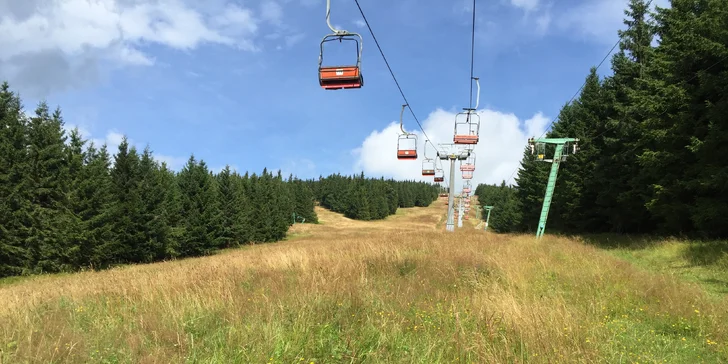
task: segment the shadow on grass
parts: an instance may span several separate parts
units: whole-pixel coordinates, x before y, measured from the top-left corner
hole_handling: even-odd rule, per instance
[[[657,246],[658,245],[666,240],[666,238],[653,236],[627,235],[609,234],[585,234],[577,236],[587,244],[603,249],[616,249],[639,250]]]
[[[708,242],[691,242],[684,253],[684,257],[694,265],[715,265],[728,270],[728,241],[712,241]]]

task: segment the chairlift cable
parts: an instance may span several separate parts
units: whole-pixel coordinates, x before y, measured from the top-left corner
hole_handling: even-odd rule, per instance
[[[399,91],[411,113],[416,122],[420,128],[425,138],[426,143],[430,143],[437,151],[438,149],[431,141],[427,135],[419,120],[416,116],[399,83],[385,55],[374,33],[360,5],[358,0],[354,0],[367,27],[390,73]]]
[[[476,10],[476,0],[473,0],[472,13],[472,25],[471,48],[471,54],[470,77],[470,97],[469,108],[473,109],[472,108],[473,91],[473,87],[472,83],[474,75],[474,54],[475,32]]]
[[[616,47],[621,43],[621,37],[611,48],[604,57],[595,69],[598,70],[612,53]],[[576,92],[567,103],[567,105],[572,103],[574,99],[578,96],[581,91],[585,86],[587,82],[586,79]],[[539,139],[544,136],[547,132],[553,125],[557,121],[559,116],[557,115],[549,124],[545,129],[543,133],[536,139]],[[511,180],[520,167],[520,163],[514,170],[510,176],[506,181],[506,185]]]

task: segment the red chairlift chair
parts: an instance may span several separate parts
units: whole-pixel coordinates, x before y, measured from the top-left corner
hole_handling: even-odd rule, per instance
[[[361,56],[363,44],[363,38],[357,33],[352,33],[345,30],[338,30],[333,27],[330,22],[330,0],[327,0],[326,18],[327,24],[334,34],[325,35],[320,44],[319,67],[318,65],[319,75],[319,82],[321,87],[328,90],[347,89],[361,88],[363,85],[363,77],[361,73]],[[324,43],[335,40],[344,41],[342,40],[354,41],[356,45],[357,56],[355,65],[323,66],[323,51]]]

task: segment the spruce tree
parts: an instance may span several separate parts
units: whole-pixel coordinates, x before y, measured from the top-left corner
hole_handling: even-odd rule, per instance
[[[76,213],[81,219],[84,233],[81,242],[78,264],[83,267],[88,265],[98,268],[102,268],[108,262],[107,257],[102,247],[113,241],[112,227],[111,204],[113,200],[111,192],[110,157],[105,143],[98,151],[92,142],[86,152],[86,158],[85,165],[82,169],[78,189]]]
[[[158,171],[159,182],[163,191],[165,192],[163,206],[163,217],[169,229],[169,233],[165,248],[165,258],[175,258],[179,256],[180,243],[184,233],[184,227],[182,224],[182,214],[181,207],[182,199],[181,192],[176,173],[168,168],[166,163],[162,162]]]
[[[243,210],[245,207],[242,197],[244,196],[241,192],[242,187],[228,165],[216,176],[219,189],[218,195],[220,210],[220,219],[221,229],[219,239],[219,245],[224,248],[228,248],[239,244],[244,241],[243,232],[245,220],[244,222]]]
[[[31,117],[28,129],[28,163],[27,184],[29,188],[30,208],[29,230],[26,241],[35,270],[39,272],[54,272],[72,270],[72,258],[68,255],[74,244],[67,228],[72,222],[69,215],[68,196],[69,184],[68,165],[65,153],[65,142],[66,138],[63,128],[63,121],[58,108],[51,116],[46,102],[41,102],[36,109],[35,116]]]
[[[141,182],[140,169],[140,159],[135,147],[129,147],[128,139],[124,136],[114,157],[114,165],[111,171],[111,182],[112,202],[110,208],[112,239],[102,244],[98,250],[102,265],[143,262],[147,253],[145,237],[144,221],[142,213],[143,209],[139,186]]]
[[[22,274],[30,268],[32,263],[26,245],[27,230],[26,222],[29,218],[30,213],[28,181],[25,177],[28,166],[26,144],[26,125],[20,99],[15,93],[11,92],[8,83],[4,82],[0,87],[0,277]]]
[[[533,232],[537,229],[548,177],[549,166],[546,162],[537,161],[534,156],[530,153],[530,149],[526,148],[515,180],[517,184],[517,196],[521,207],[522,205],[522,216],[519,230]]]
[[[83,193],[82,188],[85,177],[84,172],[85,166],[86,154],[83,149],[86,141],[82,139],[78,128],[74,128],[69,135],[70,138],[69,143],[66,147],[66,161],[68,164],[69,194],[68,203],[68,212],[69,220],[66,226],[67,238],[72,243],[67,253],[70,261],[74,269],[89,266],[91,256],[90,250],[84,249],[86,237],[86,233],[82,217],[83,207]]]
[[[150,262],[164,259],[166,255],[167,247],[169,243],[170,229],[165,216],[164,209],[166,201],[166,193],[158,163],[153,158],[150,148],[147,146],[142,154],[139,166],[139,196],[141,204],[140,214],[143,225],[144,236],[140,242],[140,258],[142,262]]]
[[[219,246],[217,240],[219,236],[220,224],[217,218],[218,204],[217,189],[214,178],[210,173],[204,161],[197,162],[193,154],[178,176],[181,195],[181,207],[182,219],[181,223],[184,228],[179,244],[179,256],[197,256],[213,253]]]

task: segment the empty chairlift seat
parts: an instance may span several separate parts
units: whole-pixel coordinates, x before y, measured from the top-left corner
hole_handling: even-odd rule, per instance
[[[434,182],[444,182],[444,171],[440,169],[437,169],[434,178]]]
[[[471,151],[469,156],[467,160],[463,162],[461,162],[460,169],[461,171],[465,171],[472,172],[475,170],[475,163],[476,159],[474,151]]]
[[[402,134],[398,136],[397,153],[397,158],[401,160],[417,160],[417,138],[415,134]]]
[[[359,34],[343,31],[338,34],[330,34],[325,36],[321,42],[319,61],[319,80],[321,87],[328,90],[361,88],[364,84],[361,69],[361,51],[362,39]],[[323,66],[323,49],[324,43],[335,40],[344,41],[342,40],[354,41],[356,44],[357,56],[355,64],[334,66]]]
[[[435,166],[435,161],[434,161],[430,159],[427,159],[423,161],[422,166],[422,176],[434,176],[435,174],[436,167]]]
[[[454,132],[454,144],[477,144],[479,141],[479,131],[480,119],[478,114],[474,112],[474,109],[464,109],[468,111],[459,113],[456,116]]]
[[[329,90],[342,89],[361,88],[363,85],[363,79],[360,72],[360,68],[357,66],[336,66],[332,67],[323,67],[319,68],[319,75],[320,85],[325,89]]]

